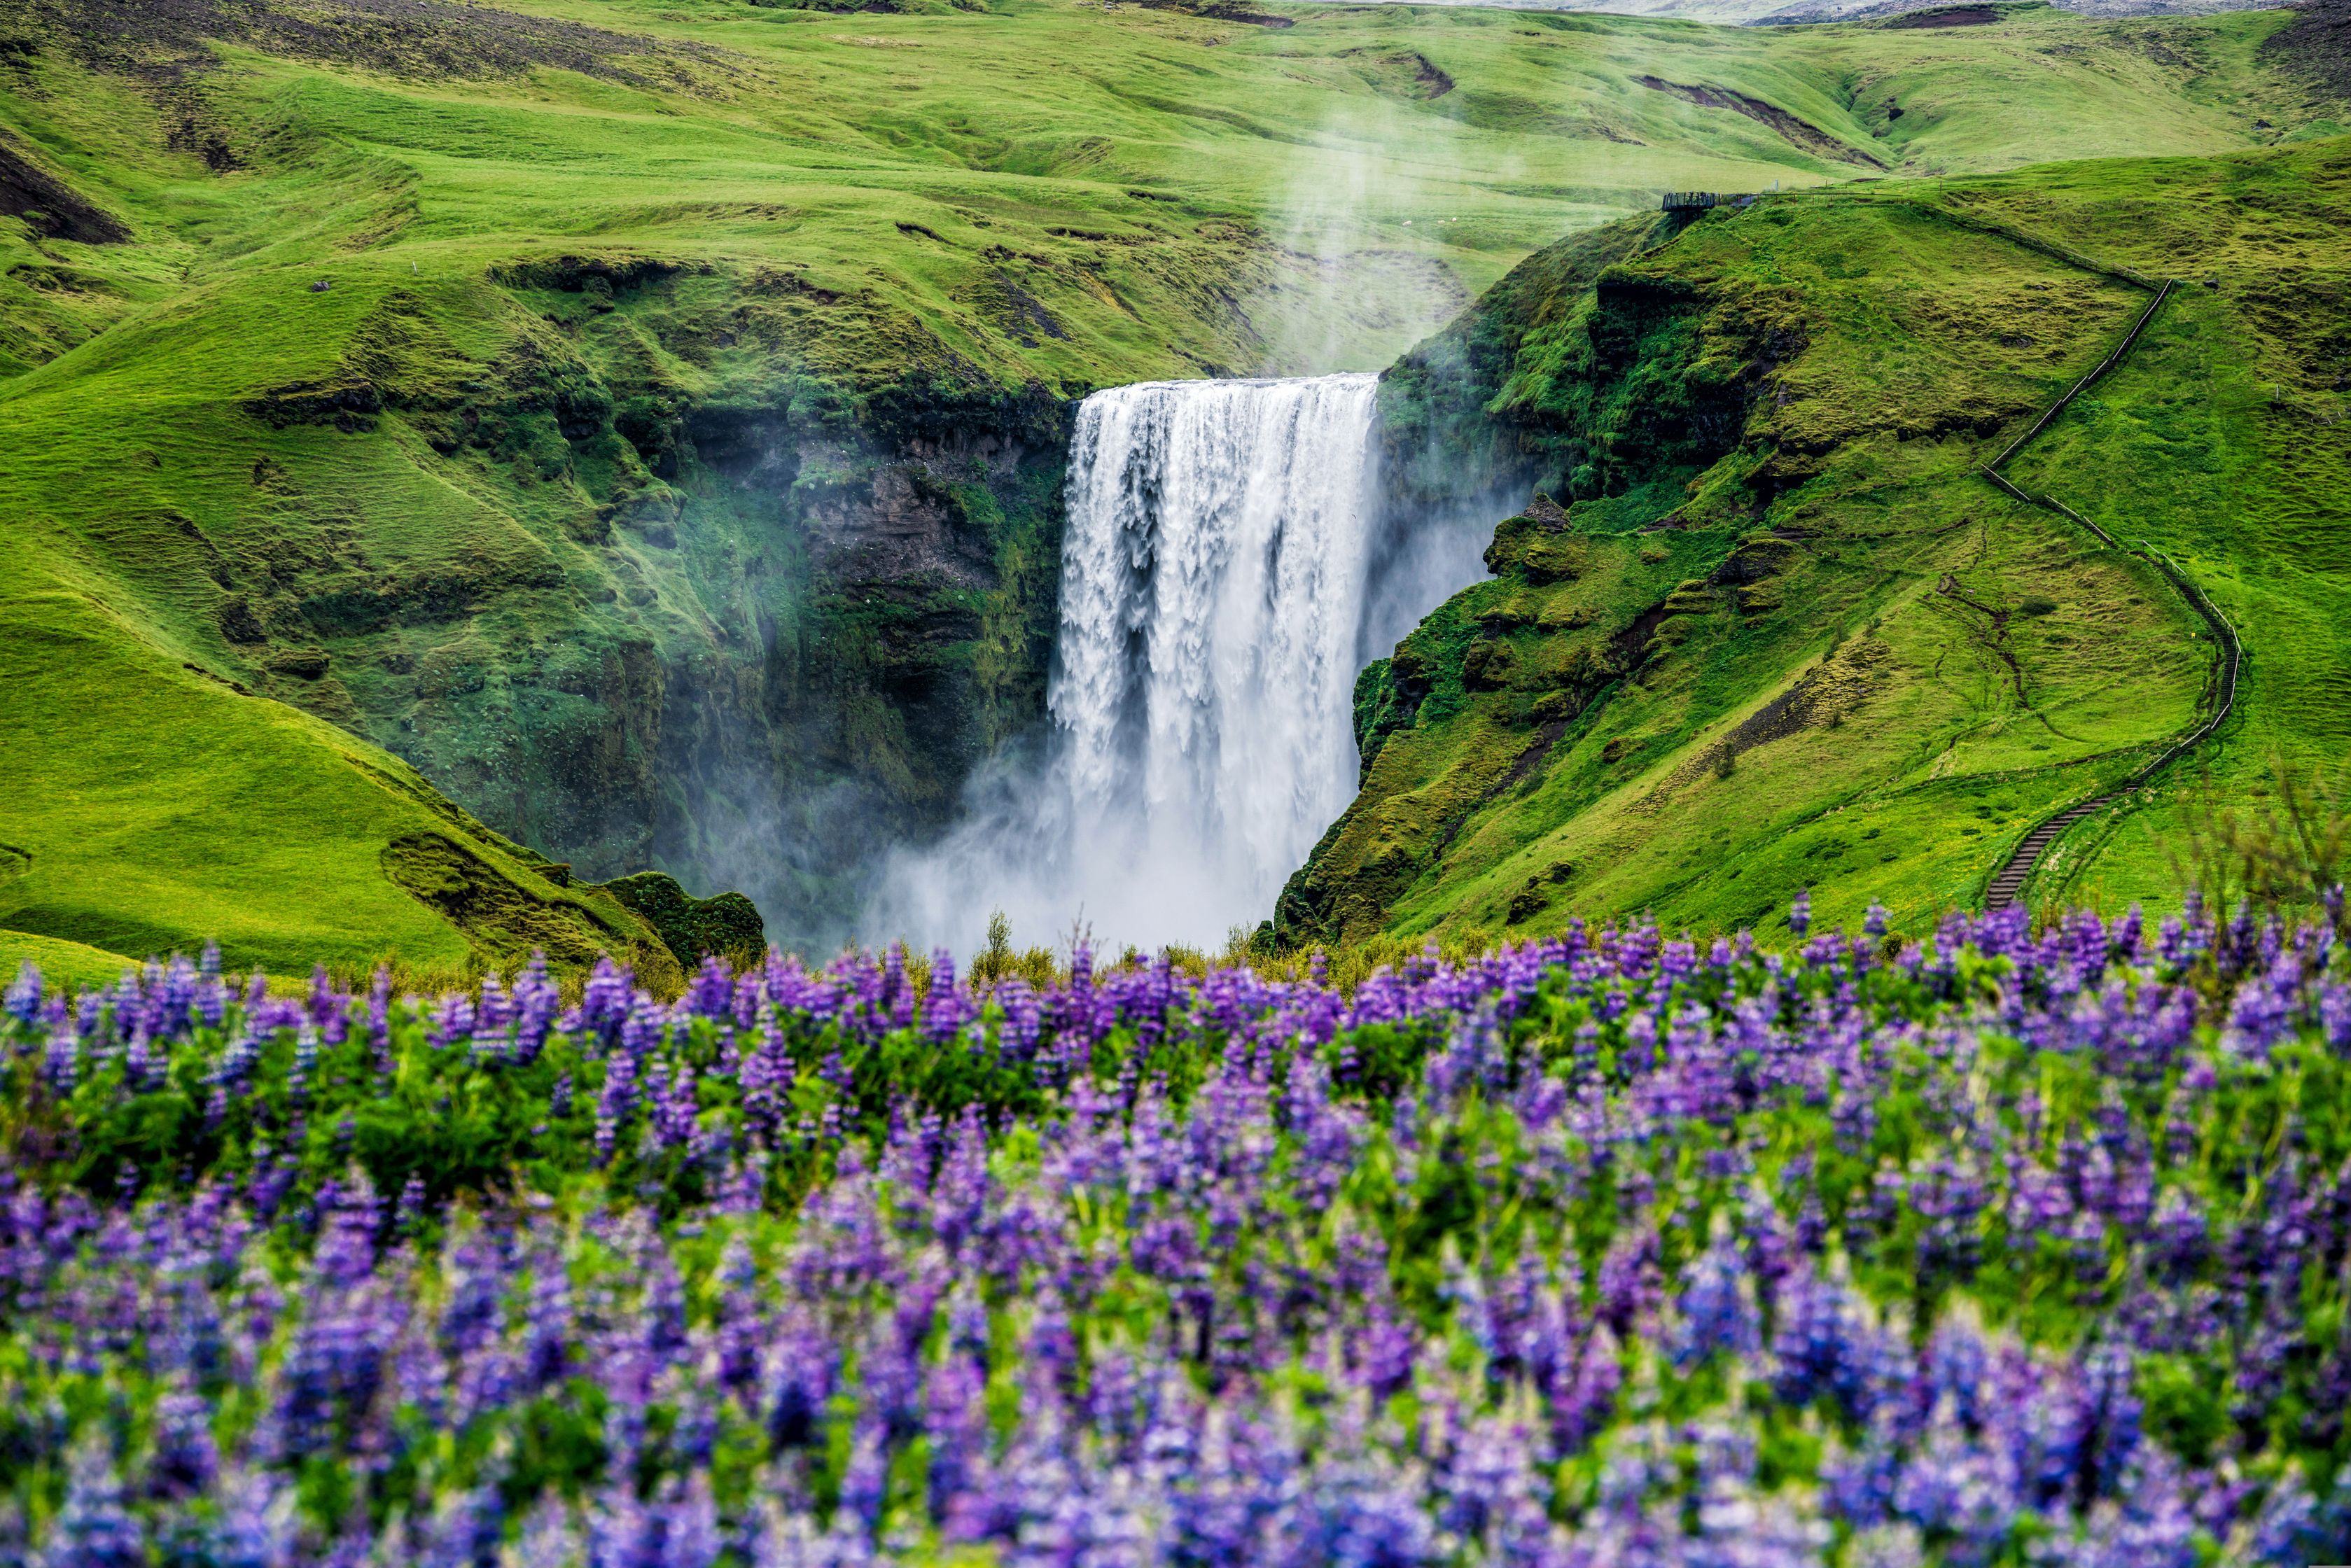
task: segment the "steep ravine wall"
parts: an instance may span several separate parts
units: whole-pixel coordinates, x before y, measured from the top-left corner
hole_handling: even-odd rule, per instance
[[[345,354],[343,379],[273,392],[275,423],[401,450],[429,477],[488,501],[492,512],[443,523],[431,570],[375,559],[357,538],[336,538],[330,501],[278,475],[287,546],[224,603],[220,631],[257,685],[395,751],[484,821],[597,881],[658,866],[699,893],[737,888],[757,902],[773,941],[820,948],[845,935],[876,852],[943,826],[975,761],[1041,717],[1053,623],[1069,401],[1046,392],[922,376],[852,390],[805,377],[757,331],[761,284],[625,261],[565,259],[493,272],[510,340],[490,357],[464,350],[438,299],[387,300]]]
[[[932,836],[952,818],[967,772],[994,748],[1041,723],[1058,592],[1066,405],[1040,397],[992,407],[941,396],[846,435],[778,416],[752,423],[731,417],[721,446],[705,420],[688,419],[697,471],[679,509],[680,550],[716,542],[686,564],[704,586],[751,605],[750,635],[716,638],[672,656],[643,827],[652,861],[751,892],[778,939],[820,946],[846,934],[874,856],[889,842]],[[773,550],[747,566],[724,550],[730,527]]]

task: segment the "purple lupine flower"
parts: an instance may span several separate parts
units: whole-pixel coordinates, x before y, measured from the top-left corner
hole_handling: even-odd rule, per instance
[[[1781,1397],[1797,1405],[1825,1397],[1835,1400],[1850,1412],[1860,1413],[1865,1401],[1868,1353],[1866,1331],[1857,1322],[1848,1291],[1835,1281],[1800,1272],[1784,1282],[1776,1304],[1771,1350],[1777,1369],[1773,1380]]]
[[[542,1253],[534,1263],[523,1333],[523,1358],[520,1373],[525,1388],[542,1388],[560,1381],[569,1373],[574,1326],[570,1286],[562,1258],[551,1250]]]
[[[506,1520],[504,1502],[495,1487],[480,1486],[444,1498],[429,1525],[425,1548],[418,1559],[421,1568],[496,1568]]]
[[[141,1568],[147,1561],[146,1535],[138,1519],[124,1506],[123,1489],[109,1458],[92,1442],[76,1449],[70,1465],[64,1505],[52,1525],[38,1560],[43,1568]]]
[[[604,1081],[599,1094],[594,1137],[594,1143],[599,1165],[610,1165],[617,1150],[619,1131],[633,1113],[636,1098],[636,1062],[632,1054],[625,1048],[606,1058]]]
[[[444,1254],[444,1272],[448,1283],[440,1322],[440,1335],[449,1354],[460,1356],[484,1344],[493,1332],[507,1282],[507,1265],[500,1239],[475,1226],[453,1236]]]
[[[29,1029],[39,1019],[44,992],[43,979],[37,966],[27,958],[21,965],[0,1006],[23,1027]]]
[[[1658,1263],[1659,1241],[1654,1225],[1644,1223],[1632,1226],[1613,1243],[1602,1264],[1598,1281],[1598,1315],[1622,1337],[1629,1335],[1638,1324],[1645,1323],[1663,1300],[1663,1283]]]
[[[2323,1503],[2313,1494],[2299,1465],[2287,1467],[2273,1484],[2252,1522],[2249,1543],[2251,1563],[2284,1568],[2342,1559],[2351,1544],[2351,1514],[2342,1505],[2340,1493]]]
[[[218,1568],[294,1568],[296,1540],[295,1499],[291,1489],[273,1471],[242,1469],[227,1479],[222,1488],[222,1507],[205,1542],[205,1558]]]
[[[220,1471],[220,1456],[210,1428],[208,1404],[195,1393],[183,1389],[162,1396],[157,1403],[154,1443],[148,1468],[146,1486],[152,1494],[166,1498],[185,1498],[209,1491]]]
[[[1617,1339],[1604,1322],[1594,1326],[1578,1351],[1572,1381],[1562,1377],[1551,1405],[1554,1443],[1561,1453],[1572,1453],[1581,1448],[1605,1426],[1614,1408],[1623,1382],[1622,1350]]]
[[[878,1527],[886,1493],[887,1470],[883,1431],[878,1424],[870,1422],[861,1426],[852,1437],[849,1458],[841,1481],[841,1501],[842,1509],[869,1532]]]
[[[1727,1224],[1718,1224],[1714,1240],[1691,1267],[1678,1302],[1679,1320],[1672,1338],[1672,1355],[1677,1364],[1690,1365],[1719,1352],[1744,1357],[1760,1350],[1760,1322],[1748,1279],[1741,1268],[1737,1247]]]
[[[2177,1465],[2159,1453],[2150,1453],[2112,1500],[2102,1500],[2090,1513],[2079,1542],[2073,1543],[2070,1561],[2089,1568],[2190,1568],[2203,1560],[2198,1539],[2201,1532],[2182,1492]]]
[[[687,990],[685,1000],[688,1011],[694,1016],[716,1019],[733,1016],[736,979],[725,964],[714,956],[705,955]]]
[[[664,1521],[640,1500],[632,1484],[617,1480],[605,1486],[590,1512],[586,1558],[589,1568],[664,1568]]]

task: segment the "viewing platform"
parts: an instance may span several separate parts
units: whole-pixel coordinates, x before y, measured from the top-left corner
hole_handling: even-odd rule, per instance
[[[1719,206],[1746,206],[1758,198],[1755,193],[1740,193],[1692,191],[1688,192],[1666,192],[1662,201],[1662,209],[1667,212],[1687,212],[1702,211]]]

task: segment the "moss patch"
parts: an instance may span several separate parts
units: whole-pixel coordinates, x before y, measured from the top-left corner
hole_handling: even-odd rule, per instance
[[[739,893],[724,893],[707,899],[694,899],[674,879],[659,873],[643,873],[601,884],[601,890],[647,920],[680,966],[690,971],[706,956],[716,956],[737,969],[755,964],[766,954],[765,929],[756,907]]]

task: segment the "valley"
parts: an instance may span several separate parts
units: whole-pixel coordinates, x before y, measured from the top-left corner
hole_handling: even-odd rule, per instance
[[[2303,1568],[2351,1549],[2351,0],[2242,11],[2212,0],[1610,0],[1649,15],[1282,0],[0,0],[0,1564],[109,1568]]]
[[[2116,257],[2157,243],[2116,205],[2069,189],[2059,158],[2224,158],[2338,131],[2336,99],[2286,49],[2287,13],[2106,22],[2019,5],[1945,25],[1782,30],[1470,9],[1300,7],[1270,14],[1031,4],[847,14],[723,3],[482,7],[10,0],[0,104],[14,215],[1,224],[0,606],[15,735],[0,762],[5,941],[88,948],[85,969],[216,938],[232,962],[459,969],[525,953],[559,925],[580,944],[653,938],[627,910],[591,917],[575,892],[647,869],[752,896],[771,939],[819,949],[852,932],[880,849],[946,831],[974,768],[1040,726],[1057,625],[1064,455],[1076,400],[1093,389],[1151,378],[1386,368],[1385,409],[1412,395],[1413,345],[1526,307],[1573,313],[1582,251],[1650,235],[1660,189],[1781,192],[1724,234],[1780,223],[1805,254],[1877,242],[1900,214],[1818,193],[1934,176]],[[1804,448],[1738,501],[1821,512],[1797,531],[1907,536],[1926,554],[1831,553],[1844,621],[1940,616],[1917,660],[1984,613],[1930,588],[1962,519],[1911,489],[1900,522],[1853,523],[1836,465],[1868,448],[1876,509],[2048,391],[2111,322],[2120,293],[1956,231],[1932,239],[1928,277],[1992,269],[1965,322],[1906,315],[1859,271],[1834,292],[1886,337],[1758,371],[1805,416],[1710,441],[1752,468],[1767,445]],[[1445,436],[1443,473],[1390,449],[1391,504],[1507,510],[1572,475],[1534,470],[1529,421],[1506,409],[1496,434]],[[1738,614],[1708,696],[1670,718],[1611,706],[1651,758],[1774,688],[1826,621]],[[1443,871],[1437,904],[1295,930],[1495,929],[1528,878],[1591,854],[1530,848],[1524,825],[1479,847],[1475,877]],[[1975,735],[1990,766],[2123,755],[2194,696],[2183,674],[2033,742]],[[1646,499],[1725,461],[1713,447],[1620,461],[1589,511],[1604,553],[1669,508]],[[1636,597],[1722,570],[1737,530],[1724,520],[1668,533],[1618,588]],[[1898,774],[1999,705],[1995,682],[1899,719],[1881,767]],[[2059,542],[1994,524],[1980,497],[1973,557],[2019,573]],[[1900,889],[1913,911],[1966,895],[1974,837]],[[1710,218],[1645,267],[1730,279]],[[2167,649],[2187,633],[2142,592],[2109,651]],[[1777,280],[1742,305],[1814,340],[1805,285]],[[2243,390],[2266,372],[2241,345],[2159,338],[2144,359],[2220,354]],[[2058,587],[2126,600],[2117,568],[2081,561]],[[1531,819],[1549,826],[1605,792],[1583,774]],[[2001,798],[2001,821],[2071,788],[2069,773]],[[1879,372],[1906,378],[1864,418],[1844,390]],[[1632,909],[1666,885],[1645,873],[1591,894]],[[2210,463],[2252,462],[2262,423],[2251,414]],[[1430,716],[1416,743],[1494,762]],[[1991,316],[2034,304],[2027,352]],[[1524,259],[1569,270],[1531,296]],[[1502,382],[1481,369],[1458,394],[1489,399]],[[2117,855],[2160,853],[2118,823]]]

